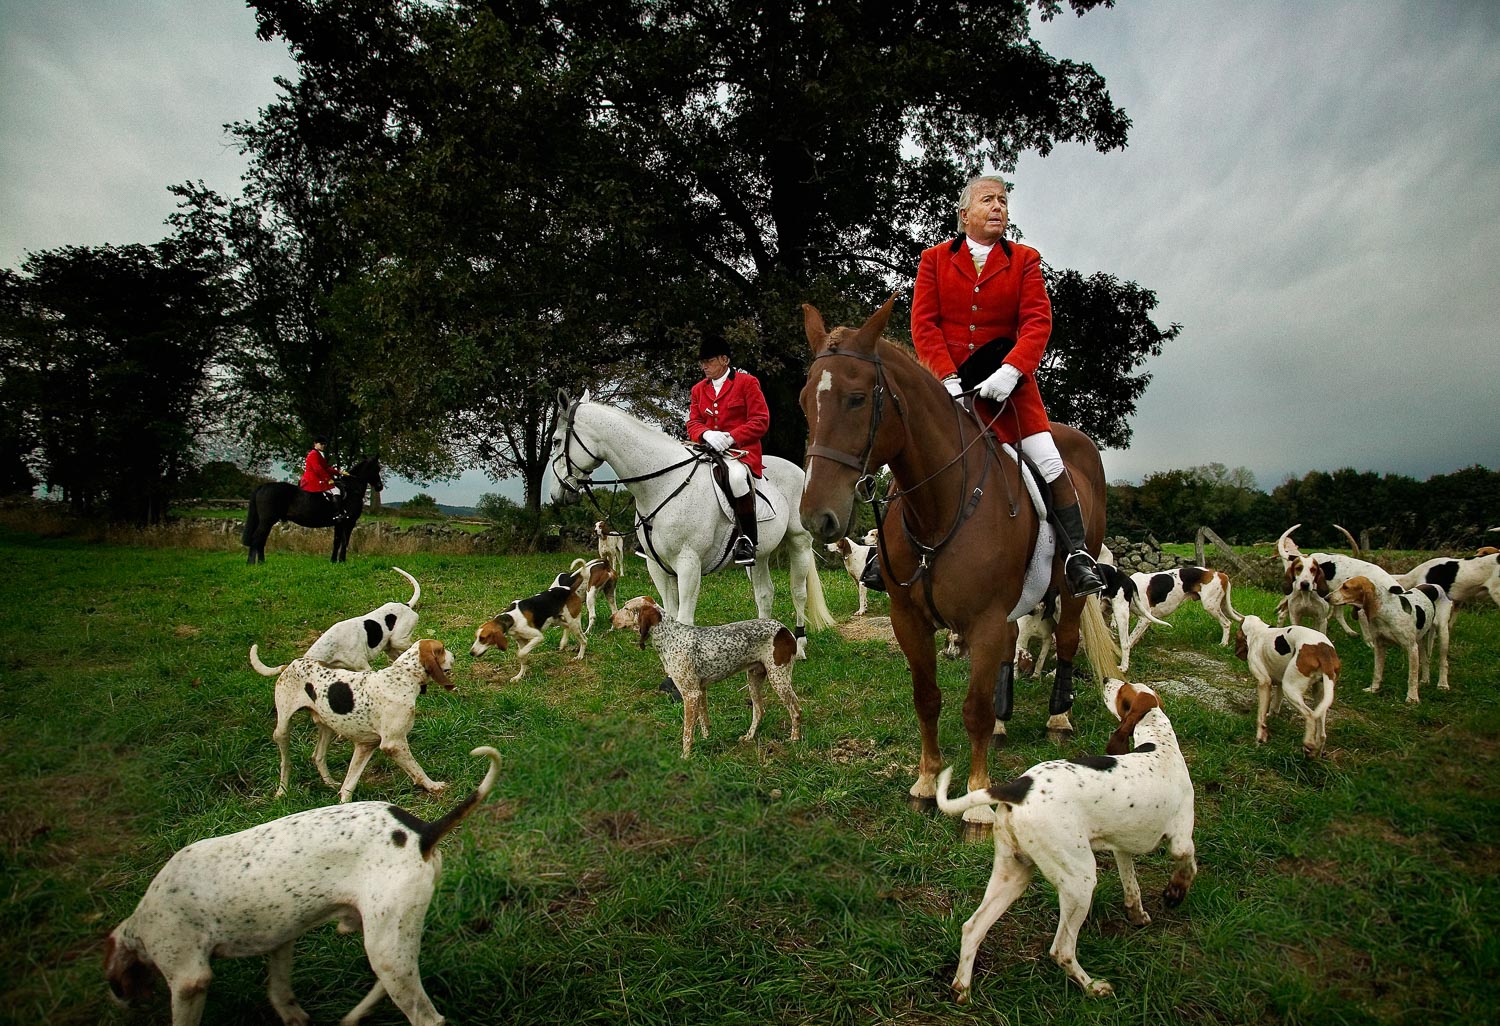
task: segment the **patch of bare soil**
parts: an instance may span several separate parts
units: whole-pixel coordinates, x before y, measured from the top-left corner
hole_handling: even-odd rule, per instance
[[[876,764],[872,769],[872,776],[883,779],[891,779],[901,776],[914,774],[914,768],[897,761],[893,750],[883,749],[872,739],[865,740],[850,738],[837,740],[829,749],[829,761],[839,765],[852,765],[860,763]]]
[[[836,630],[848,641],[883,641],[891,651],[900,652],[899,647],[895,640],[890,616],[865,616],[852,618],[836,625]]]
[[[1167,695],[1185,695],[1215,709],[1236,714],[1253,712],[1256,707],[1256,692],[1247,672],[1218,658],[1191,650],[1177,650],[1158,653],[1158,659],[1169,666],[1174,675],[1162,680],[1149,681],[1152,687]]]

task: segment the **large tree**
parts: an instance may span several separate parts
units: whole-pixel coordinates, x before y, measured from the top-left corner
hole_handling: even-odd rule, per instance
[[[67,247],[28,255],[20,271],[0,270],[0,350],[7,421],[24,425],[20,448],[35,477],[60,492],[77,512],[105,512],[111,519],[142,524],[160,522],[190,463],[198,436],[213,424],[208,369],[227,328],[218,254],[180,236],[154,246]]]
[[[1128,122],[1090,66],[1048,56],[1030,36],[1029,15],[1059,13],[1058,2],[751,3],[728,0],[517,0],[332,4],[298,0],[254,0],[262,36],[288,40],[302,73],[257,125],[238,129],[262,172],[293,155],[323,182],[352,262],[325,291],[321,322],[362,378],[350,391],[367,431],[380,424],[394,433],[384,443],[413,469],[449,470],[455,454],[488,451],[539,488],[547,414],[526,397],[622,376],[630,360],[654,370],[658,390],[689,382],[696,339],[723,330],[737,339],[737,360],[760,373],[775,413],[768,450],[799,460],[806,429],[794,412],[804,367],[798,304],[813,300],[835,320],[859,320],[894,287],[905,289],[921,246],[949,233],[958,185],[983,166],[1012,170],[1018,153],[1074,140],[1106,150],[1124,145]],[[1083,424],[1110,441],[1129,437],[1124,422],[1147,378],[1129,373],[1175,334],[1150,324],[1151,292],[1098,276],[1080,281],[1078,323],[1111,335],[1106,360],[1076,361],[1063,341],[1050,372],[1071,389],[1099,386],[1111,403],[1073,402]],[[1071,0],[1080,15],[1100,2]]]

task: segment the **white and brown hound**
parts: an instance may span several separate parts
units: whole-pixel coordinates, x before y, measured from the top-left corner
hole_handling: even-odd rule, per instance
[[[340,1021],[357,1024],[387,995],[414,1026],[434,1026],[443,1022],[422,985],[419,962],[424,921],[443,862],[437,843],[491,792],[499,774],[499,753],[491,747],[476,747],[470,754],[488,758],[491,766],[477,789],[449,813],[431,824],[389,803],[372,801],[307,810],[229,835],[200,840],[178,851],[157,874],[132,914],[112,930],[105,943],[105,972],[115,1001],[137,1005],[148,996],[158,971],[170,989],[173,1026],[196,1026],[202,1019],[212,974],[211,958],[268,955],[269,1000],[283,1023],[305,1026],[309,1020],[292,991],[290,973],[294,941],[309,929],[333,920],[344,933],[363,930],[365,951],[377,981],[364,999]]]
[[[963,926],[960,957],[952,986],[959,1004],[969,1001],[974,960],[987,931],[1029,885],[1035,867],[1057,889],[1060,921],[1049,954],[1091,997],[1112,995],[1111,983],[1088,976],[1077,960],[1077,936],[1090,908],[1097,877],[1094,851],[1112,851],[1120,877],[1127,915],[1137,927],[1149,924],[1132,859],[1166,844],[1175,869],[1162,897],[1167,908],[1181,904],[1196,874],[1193,785],[1174,731],[1154,690],[1110,678],[1104,688],[1105,704],[1121,722],[1108,743],[1107,755],[1039,763],[1015,780],[952,799],[946,796],[953,769],[945,768],[936,786],[939,809],[952,816],[982,805],[999,805],[993,827],[996,847],[993,871],[980,906]]]
[[[408,735],[415,721],[417,696],[425,692],[428,677],[452,692],[455,688],[447,674],[454,660],[439,640],[424,639],[414,644],[392,664],[378,671],[348,671],[329,667],[303,657],[281,667],[266,667],[251,648],[251,665],[264,676],[277,676],[275,695],[277,721],[273,734],[280,753],[280,776],[276,796],[286,793],[290,778],[289,721],[299,710],[308,709],[320,731],[313,758],[322,781],[339,790],[340,802],[348,802],[364,769],[376,750],[383,751],[407,773],[416,785],[436,794],[447,786],[428,777],[409,750]],[[335,733],[355,744],[343,785],[335,784],[327,768],[327,750]]]
[[[1395,580],[1408,590],[1422,584],[1432,584],[1442,587],[1456,608],[1486,594],[1500,607],[1500,550],[1491,549],[1471,557],[1457,558],[1438,557],[1420,564],[1407,573],[1395,575]]]
[[[543,641],[545,628],[557,624],[563,628],[559,651],[565,650],[570,634],[577,639],[578,649],[575,661],[584,658],[587,641],[580,617],[583,606],[582,588],[585,578],[580,574],[563,573],[558,575],[549,589],[528,598],[514,600],[509,608],[477,627],[470,653],[477,658],[493,647],[507,649],[507,634],[515,634],[522,642],[517,654],[520,667],[512,682],[519,681],[527,671],[527,655]]]
[[[597,552],[599,559],[609,561],[609,565],[616,571],[617,576],[623,577],[625,566],[625,557],[624,536],[611,530],[607,521],[601,520],[596,522],[595,529]]]
[[[574,560],[570,568],[570,573],[583,575],[580,584],[584,591],[585,603],[588,615],[585,633],[590,633],[595,619],[596,599],[601,592],[607,601],[612,615],[619,610],[616,596],[619,571],[606,557],[588,561],[579,558]]]
[[[1374,563],[1355,556],[1338,553],[1317,552],[1304,556],[1289,535],[1302,525],[1298,524],[1287,529],[1277,541],[1277,551],[1285,569],[1298,557],[1316,563],[1330,592],[1354,576],[1365,576],[1380,589],[1390,592],[1403,591],[1403,587],[1388,571]],[[1346,633],[1352,635],[1357,633],[1345,620],[1341,609],[1336,609],[1334,618]],[[1357,552],[1359,547],[1347,530],[1336,524],[1336,528],[1342,532]]]
[[[753,740],[764,712],[763,685],[768,681],[786,707],[791,720],[790,740],[800,740],[801,708],[791,682],[798,647],[793,632],[773,618],[741,621],[718,626],[685,625],[670,617],[650,597],[645,597],[636,614],[641,648],[649,642],[656,648],[668,677],[674,681],[682,694],[684,717],[681,758],[690,758],[695,724],[704,738],[708,736],[705,688],[742,671],[747,673],[752,709],[750,728],[741,741]]]
[[[338,622],[325,631],[301,657],[332,667],[361,671],[371,670],[373,656],[383,651],[392,661],[408,649],[412,643],[418,618],[415,610],[421,595],[420,585],[414,577],[399,567],[393,568],[413,586],[413,595],[407,603],[392,602],[384,604],[364,615]],[[252,657],[259,658],[256,647],[252,646]]]
[[[1295,625],[1309,626],[1321,633],[1326,633],[1332,607],[1327,599],[1330,589],[1322,563],[1298,553],[1285,562],[1283,587],[1284,597],[1277,605],[1277,623],[1288,622]]]
[[[1259,744],[1269,741],[1267,716],[1278,711],[1283,696],[1296,708],[1304,720],[1303,751],[1309,757],[1316,757],[1325,748],[1327,715],[1333,701],[1341,669],[1340,660],[1330,640],[1322,633],[1305,626],[1272,627],[1256,616],[1246,616],[1241,622],[1235,638],[1236,655],[1247,662],[1258,691],[1256,739]],[[1308,706],[1307,695],[1312,685],[1321,681],[1323,686],[1317,706]]]
[[[868,588],[863,582],[862,576],[870,559],[876,555],[877,550],[873,544],[862,544],[845,537],[838,541],[826,545],[827,551],[839,553],[844,567],[857,584],[858,607],[852,615],[861,616],[867,613]]]
[[[1440,586],[1424,583],[1411,590],[1394,593],[1383,591],[1367,578],[1355,576],[1330,593],[1330,602],[1335,605],[1356,605],[1362,610],[1361,626],[1366,641],[1374,650],[1374,666],[1371,685],[1365,691],[1378,692],[1382,683],[1387,647],[1395,646],[1405,651],[1408,658],[1408,703],[1419,703],[1419,674],[1422,682],[1430,682],[1433,639],[1439,643],[1439,690],[1449,690],[1448,655],[1452,603]]]

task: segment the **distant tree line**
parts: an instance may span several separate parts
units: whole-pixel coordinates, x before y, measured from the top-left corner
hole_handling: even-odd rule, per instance
[[[1276,486],[1269,494],[1256,488],[1254,476],[1245,468],[1228,469],[1221,463],[1148,474],[1139,485],[1116,483],[1108,487],[1109,532],[1139,538],[1148,533],[1161,541],[1191,541],[1201,525],[1209,527],[1232,544],[1246,545],[1274,539],[1293,524],[1302,524],[1294,537],[1305,551],[1314,546],[1346,548],[1348,543],[1333,525],[1339,524],[1359,538],[1368,533],[1369,543],[1382,548],[1461,549],[1496,543],[1500,535],[1486,534],[1489,527],[1500,526],[1500,472],[1476,466],[1418,481],[1408,476],[1354,470],[1314,471]]]

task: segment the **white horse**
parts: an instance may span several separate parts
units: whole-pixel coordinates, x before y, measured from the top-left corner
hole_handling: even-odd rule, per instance
[[[550,501],[577,498],[588,483],[588,475],[607,462],[634,498],[636,529],[646,555],[646,565],[668,615],[685,624],[694,624],[702,576],[730,564],[734,527],[707,455],[611,405],[590,401],[587,390],[576,403],[559,393],[559,416],[552,443]],[[770,455],[764,460],[764,479],[757,481],[759,523],[755,565],[748,568],[759,618],[771,617],[774,592],[767,559],[785,541],[791,547],[790,576],[799,654],[805,656],[805,626],[820,629],[834,625],[816,570],[811,535],[802,525],[797,511],[805,477],[800,466]]]

